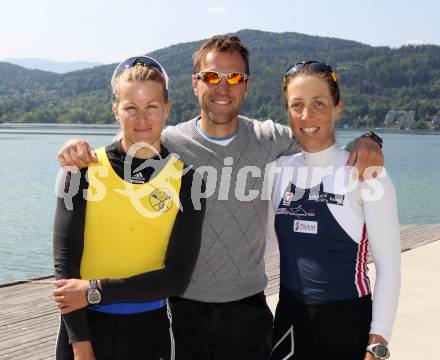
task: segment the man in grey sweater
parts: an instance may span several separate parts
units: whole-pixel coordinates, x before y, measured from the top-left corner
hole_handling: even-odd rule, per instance
[[[206,182],[206,191],[201,195],[207,198],[200,253],[190,284],[181,297],[172,300],[173,320],[177,359],[266,360],[271,350],[272,315],[267,306],[263,291],[267,284],[264,266],[265,237],[267,214],[267,197],[264,193],[264,177],[266,165],[282,155],[297,152],[298,146],[289,129],[270,120],[262,122],[238,115],[249,86],[249,72],[248,51],[238,38],[233,36],[214,36],[202,45],[194,54],[194,74],[192,78],[193,90],[199,101],[201,112],[197,118],[166,128],[162,135],[162,144],[172,152],[178,154],[185,163],[190,164],[203,174]],[[371,139],[361,138],[354,147],[348,163],[357,167],[361,173],[367,166],[383,165],[383,157],[379,146]],[[94,151],[82,140],[71,140],[61,150],[58,157],[62,165],[86,166],[95,159]]]

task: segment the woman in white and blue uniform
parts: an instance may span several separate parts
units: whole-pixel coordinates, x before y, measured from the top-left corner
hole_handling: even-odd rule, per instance
[[[400,234],[394,186],[384,168],[376,179],[364,173],[365,182],[358,182],[353,169],[344,168],[349,154],[335,145],[334,123],[342,114],[343,104],[336,75],[328,65],[314,61],[297,63],[287,71],[284,78],[284,90],[290,124],[302,150],[300,154],[281,158],[277,161],[272,202],[275,218],[274,224],[280,251],[280,298],[275,315],[273,348],[271,360],[280,359],[311,360],[318,359],[361,360],[384,359],[389,357],[388,344],[397,308],[400,285]],[[377,272],[373,302],[367,273],[367,257],[370,252],[374,260]]]

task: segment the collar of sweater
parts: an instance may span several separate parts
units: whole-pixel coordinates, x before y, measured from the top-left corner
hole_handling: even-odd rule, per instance
[[[234,134],[234,137],[229,144],[225,146],[214,142],[210,141],[203,136],[197,128],[197,123],[201,117],[199,116],[189,121],[191,122],[192,134],[197,141],[204,145],[208,147],[214,146],[219,149],[223,148],[227,151],[226,149],[233,147],[238,150],[241,149],[247,145],[249,141],[249,133],[248,129],[247,122],[252,122],[252,120],[238,114],[238,121],[237,128]]]

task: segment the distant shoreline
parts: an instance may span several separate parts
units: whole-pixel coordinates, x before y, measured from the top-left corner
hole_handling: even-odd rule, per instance
[[[91,124],[73,123],[69,124],[69,123],[65,124],[59,123],[0,123],[0,129],[15,129],[38,128],[40,129],[45,128],[65,128],[63,129],[70,128],[74,129],[83,128],[94,128],[98,129],[119,128],[119,124],[116,123],[112,124]]]
[[[108,135],[113,136],[118,133],[120,128],[118,124],[50,124],[46,123],[42,124],[34,123],[22,123],[18,124],[10,123],[0,124],[0,134],[26,134],[33,135],[31,134],[42,135],[84,135],[82,134],[91,135]]]
[[[120,127],[118,123],[110,124],[70,124],[48,123],[0,123],[0,134],[33,134],[52,135],[79,135],[83,134],[92,135],[113,135],[119,132]],[[385,128],[377,128],[373,130],[378,133],[388,133],[432,135],[440,135],[440,130],[400,130]],[[354,129],[356,128],[336,128],[337,132],[355,131],[356,132],[366,132],[372,130],[368,128]]]
[[[366,128],[359,129],[349,128],[336,128],[336,132],[343,131],[352,131],[367,132],[371,130],[372,130],[377,133],[394,133],[409,134],[436,135],[440,135],[440,130],[411,130],[413,129],[407,130],[400,130],[385,128],[378,128],[374,129]]]

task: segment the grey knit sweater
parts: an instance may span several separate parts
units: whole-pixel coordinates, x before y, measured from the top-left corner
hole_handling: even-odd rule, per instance
[[[162,143],[172,152],[178,154],[185,163],[193,166],[206,176],[207,193],[213,193],[207,199],[200,254],[189,286],[183,295],[184,298],[206,302],[226,302],[241,299],[263,291],[267,284],[264,265],[265,237],[268,205],[266,200],[262,200],[263,177],[266,164],[273,161],[282,154],[290,154],[300,151],[289,128],[275,123],[270,120],[262,122],[240,116],[236,136],[229,145],[224,146],[213,143],[205,139],[196,129],[197,118],[174,126],[167,127],[162,136]]]

